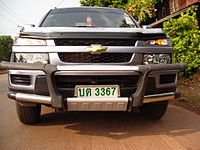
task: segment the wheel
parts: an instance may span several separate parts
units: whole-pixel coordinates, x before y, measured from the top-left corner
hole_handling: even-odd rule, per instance
[[[38,123],[40,120],[41,106],[42,105],[38,104],[35,106],[23,106],[16,102],[16,108],[19,120],[23,123],[26,124],[31,124]]]
[[[142,104],[144,105],[140,107],[140,112],[143,117],[147,119],[154,119],[152,120],[160,119],[165,113],[167,109],[168,103],[168,101],[160,101],[158,102],[148,103]]]

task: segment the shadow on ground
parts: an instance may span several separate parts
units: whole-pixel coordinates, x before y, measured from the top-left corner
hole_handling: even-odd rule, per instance
[[[148,120],[143,119],[138,112],[133,113],[123,112],[73,112],[57,113],[53,113],[43,114],[41,117],[41,122],[35,126],[49,126],[62,125],[63,129],[69,130],[81,135],[100,136],[108,137],[114,139],[122,139],[131,137],[136,136],[143,136],[167,134],[169,136],[179,136],[193,133],[194,132],[200,132],[200,127],[199,125],[200,121],[200,117],[180,108],[174,107],[171,106],[168,110],[167,114],[161,119],[156,121]],[[189,113],[191,115],[183,115],[184,113]],[[193,115],[198,118],[196,118],[189,116]],[[195,127],[194,124],[198,124]]]

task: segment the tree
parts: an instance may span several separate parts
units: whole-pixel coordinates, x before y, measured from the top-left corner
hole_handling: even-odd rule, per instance
[[[178,63],[183,62],[185,62],[188,66],[188,68],[184,72],[179,75],[184,76],[189,76],[195,73],[200,73],[200,32],[196,15],[196,12],[194,11],[194,7],[187,9],[185,13],[181,13],[180,17],[176,19],[170,19],[166,22],[164,22],[163,27],[164,31],[170,36],[174,49],[174,54],[173,61]]]
[[[82,7],[83,6],[89,6],[102,7],[106,7],[117,8],[124,9],[126,5],[128,2],[128,0],[82,0],[80,2]]]
[[[151,18],[155,16],[154,9],[155,11],[155,7],[154,7],[156,3],[163,1],[161,0],[129,0],[128,5],[127,3],[126,9],[129,13],[137,19],[139,24],[142,24],[140,23],[146,21],[146,19]]]
[[[0,62],[3,61],[9,61],[12,47],[13,43],[13,38],[12,40],[11,36],[0,36]]]

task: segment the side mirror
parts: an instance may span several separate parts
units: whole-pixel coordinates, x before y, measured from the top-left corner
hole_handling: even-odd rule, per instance
[[[27,24],[23,25],[23,27],[35,27],[35,25],[33,24]]]
[[[21,27],[20,32],[22,32],[24,31],[24,28],[36,27],[35,26],[34,24],[23,24],[25,25],[21,26],[18,25],[18,26],[20,29]]]
[[[150,29],[153,28],[149,25],[142,25],[142,28],[145,29]]]

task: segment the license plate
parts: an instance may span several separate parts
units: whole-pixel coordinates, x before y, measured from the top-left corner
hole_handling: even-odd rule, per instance
[[[86,97],[90,98],[97,97],[111,97],[111,98],[120,96],[119,86],[117,85],[77,85],[75,88],[75,96],[80,97]]]

